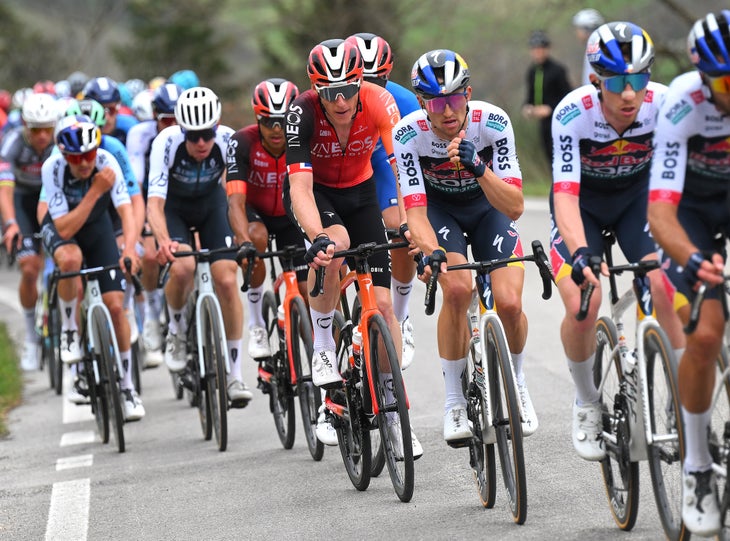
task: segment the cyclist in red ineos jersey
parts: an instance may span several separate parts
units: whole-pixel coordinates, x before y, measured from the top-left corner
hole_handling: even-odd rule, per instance
[[[340,39],[326,40],[314,47],[309,55],[308,72],[313,88],[301,94],[291,105],[287,114],[287,176],[284,186],[284,203],[287,213],[298,225],[311,244],[304,259],[314,268],[331,266],[338,270],[343,261],[331,258],[335,251],[368,242],[387,242],[371,166],[371,156],[380,137],[393,167],[392,128],[400,118],[397,106],[391,94],[381,87],[363,80],[363,62],[357,46]],[[325,272],[324,294],[309,299],[314,332],[314,349],[312,365],[312,378],[315,385],[325,388],[341,385],[341,376],[336,365],[335,345],[331,327],[335,308],[339,299],[339,272]],[[388,325],[398,352],[402,351],[400,326],[394,314],[390,292],[390,255],[386,252],[381,252],[370,258],[376,301]],[[413,436],[414,458],[422,454],[421,445]],[[310,272],[308,287],[310,291],[314,284],[314,272]]]
[[[228,196],[228,215],[237,243],[242,245],[240,254],[253,254],[266,251],[269,232],[275,234],[278,249],[290,245],[303,245],[303,239],[296,227],[286,215],[282,200],[282,189],[286,168],[284,127],[286,110],[299,92],[295,84],[284,79],[274,78],[260,82],[255,88],[252,97],[252,105],[258,123],[244,127],[232,136],[228,146],[226,191]],[[263,293],[266,268],[262,259],[255,263],[247,296],[250,338],[248,352],[253,359],[269,357],[271,353],[262,310]],[[306,298],[306,286],[307,268],[302,257],[295,261],[301,294]]]

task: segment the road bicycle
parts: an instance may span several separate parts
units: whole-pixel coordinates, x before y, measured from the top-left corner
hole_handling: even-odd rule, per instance
[[[35,310],[36,318],[36,330],[41,347],[41,370],[48,369],[50,387],[58,395],[62,394],[63,371],[63,364],[60,359],[60,313],[56,302],[52,302],[49,292],[51,284],[51,279],[55,265],[51,257],[46,257],[44,261],[45,266],[44,271],[39,278],[38,297]]]
[[[411,500],[414,487],[414,462],[408,409],[409,405],[400,369],[399,359],[391,334],[384,317],[377,308],[368,258],[378,252],[409,246],[407,242],[378,244],[372,241],[351,249],[335,252],[334,258],[349,258],[352,273],[341,284],[341,292],[352,284],[358,283],[357,292],[361,308],[359,323],[354,326],[351,318],[346,320],[340,312],[335,312],[335,326],[337,361],[343,380],[341,387],[328,390],[325,398],[326,414],[336,430],[340,450],[348,476],[356,489],[363,491],[368,488],[372,475],[371,430],[377,429],[383,444],[385,460],[394,490],[399,499],[405,503]],[[322,292],[324,269],[320,268],[316,274],[314,290],[310,294],[315,296]]]
[[[303,429],[311,456],[316,461],[322,460],[325,446],[316,437],[316,423],[321,400],[321,391],[312,383],[311,364],[313,348],[312,326],[308,308],[299,290],[294,260],[305,253],[306,249],[300,246],[285,246],[276,251],[272,250],[274,237],[269,235],[267,252],[257,254],[249,259],[241,290],[245,292],[249,286],[255,258],[272,260],[269,269],[272,290],[265,292],[263,299],[263,316],[272,353],[270,358],[259,360],[258,373],[259,387],[270,396],[270,407],[281,443],[285,449],[292,449],[295,439],[295,396],[299,399]],[[279,260],[281,272],[277,273],[274,258]]]
[[[466,368],[462,376],[462,384],[467,402],[467,415],[473,430],[473,438],[449,444],[453,447],[469,447],[469,463],[473,470],[481,503],[486,508],[493,508],[496,498],[496,466],[494,445],[497,446],[509,507],[515,523],[524,524],[527,514],[527,491],[523,449],[522,414],[517,386],[512,367],[512,360],[502,322],[495,307],[491,286],[491,272],[517,262],[532,261],[537,265],[543,282],[543,299],[551,298],[552,280],[550,266],[541,243],[537,240],[532,243],[533,253],[525,256],[465,263],[447,266],[448,270],[475,270],[477,275],[476,284],[478,293],[474,295],[468,314],[470,333]],[[427,283],[425,305],[428,316],[434,312],[437,283],[440,268],[432,263],[432,273]]]
[[[686,539],[688,534],[681,521],[681,500],[683,436],[677,377],[677,361],[670,342],[654,316],[648,272],[660,268],[658,260],[645,260],[624,265],[613,265],[612,247],[616,240],[613,230],[604,230],[603,235],[603,253],[609,272],[610,315],[600,317],[596,323],[596,345],[594,380],[601,396],[602,422],[603,427],[601,435],[607,456],[601,462],[601,470],[610,509],[616,525],[623,530],[632,530],[637,517],[639,500],[639,461],[648,461],[654,496],[664,531],[670,539]],[[637,314],[633,348],[625,336],[624,319],[629,311]],[[620,296],[615,277],[625,272],[633,274],[632,286]],[[592,289],[589,285],[582,294],[578,319],[585,318]]]
[[[215,254],[235,251],[237,247],[223,247],[211,250],[205,249],[175,252],[175,258],[194,257],[196,261],[194,289],[188,298],[183,317],[187,319],[186,345],[187,355],[187,366],[185,371],[179,375],[177,380],[181,386],[191,392],[191,405],[197,407],[202,431],[205,440],[211,440],[214,432],[219,451],[224,452],[227,446],[227,412],[229,405],[227,390],[227,376],[230,371],[230,363],[225,331],[220,304],[215,292],[211,270],[211,259]],[[163,271],[160,282],[164,282],[164,276],[169,268],[169,264]]]
[[[49,289],[49,304],[56,308],[58,300],[58,284],[59,280],[83,278],[83,298],[80,304],[79,331],[79,342],[82,355],[78,374],[84,381],[100,438],[103,443],[109,443],[110,433],[114,435],[119,453],[125,452],[124,417],[122,408],[123,398],[120,384],[124,369],[119,353],[117,340],[110,313],[103,301],[99,280],[101,274],[121,271],[118,264],[88,268],[72,272],[62,272],[56,268],[51,275]],[[125,259],[127,270],[131,269],[131,261]],[[142,287],[133,276],[136,289]]]

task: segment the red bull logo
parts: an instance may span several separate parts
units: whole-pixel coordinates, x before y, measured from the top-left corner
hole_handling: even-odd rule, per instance
[[[706,143],[703,149],[702,153],[730,153],[730,137],[719,140],[713,143]]]

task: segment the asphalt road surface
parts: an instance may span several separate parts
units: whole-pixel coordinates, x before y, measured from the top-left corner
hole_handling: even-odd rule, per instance
[[[570,440],[572,387],[559,340],[559,323],[564,313],[556,292],[550,301],[542,301],[540,277],[533,265],[527,269],[524,305],[530,326],[525,363],[527,380],[540,422],[537,433],[525,440],[528,499],[527,522],[521,526],[513,524],[502,485],[498,489],[496,506],[488,511],[481,507],[468,462],[468,451],[451,449],[442,440],[443,382],[436,347],[436,317],[424,316],[422,283],[416,286],[410,306],[416,336],[416,360],[404,374],[411,405],[411,421],[426,452],[415,466],[415,492],[411,502],[401,504],[394,493],[386,471],[361,493],[350,484],[337,447],[327,447],[321,463],[311,459],[297,418],[297,439],[292,450],[281,448],[265,396],[256,389],[254,401],[245,409],[229,411],[228,451],[218,452],[214,441],[203,441],[196,410],[174,398],[169,374],[164,366],[143,372],[143,400],[148,415],[140,422],[125,425],[127,452],[123,454],[97,440],[88,407],[73,406],[50,390],[46,373],[26,374],[22,405],[9,414],[10,437],[0,441],[0,539],[14,540],[109,539],[430,539],[477,538],[535,540],[553,539],[654,540],[663,538],[646,465],[641,464],[642,482],[638,521],[632,532],[623,535],[612,522],[598,464],[584,461],[575,454]],[[23,340],[16,293],[18,273],[0,270],[0,313],[16,339]],[[546,204],[531,200],[519,225],[526,251],[534,238],[548,245],[549,225]],[[255,387],[255,362],[248,361],[243,370],[249,386]]]

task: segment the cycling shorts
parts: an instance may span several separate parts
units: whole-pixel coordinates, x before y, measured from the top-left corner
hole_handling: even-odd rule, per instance
[[[37,220],[37,209],[40,192],[29,192],[15,187],[13,198],[14,196],[15,217],[22,236],[22,245],[16,257],[19,259],[29,256],[40,254],[41,244],[40,239],[34,236],[40,232],[40,226]]]
[[[304,240],[300,232],[288,216],[272,216],[260,215],[251,205],[247,204],[246,207],[247,218],[249,222],[257,222],[261,223],[266,227],[268,234],[274,236],[277,250],[287,246],[305,246]],[[293,260],[298,282],[306,281],[308,273],[308,268],[303,255],[297,257]]]

